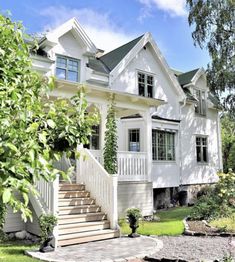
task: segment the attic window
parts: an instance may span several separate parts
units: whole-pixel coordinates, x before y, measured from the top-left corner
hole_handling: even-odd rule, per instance
[[[206,92],[201,90],[195,89],[194,92],[196,99],[197,97],[197,102],[195,108],[195,113],[200,115],[205,116],[206,114]]]
[[[139,72],[138,73],[138,91],[140,96],[151,97],[153,97],[153,93],[154,77],[151,75],[145,73]]]
[[[80,60],[76,59],[69,58],[60,56],[57,56],[56,61],[56,74],[57,78],[71,81],[76,82],[80,81],[79,80],[80,64]]]

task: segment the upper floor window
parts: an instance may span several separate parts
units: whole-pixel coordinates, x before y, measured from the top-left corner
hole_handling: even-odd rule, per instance
[[[205,116],[206,114],[206,92],[204,91],[195,89],[195,95],[198,101],[197,102],[195,108],[195,112],[198,114]]]
[[[153,76],[145,73],[139,72],[138,73],[138,91],[140,96],[151,97],[153,97],[154,78]]]
[[[208,152],[207,137],[203,137],[200,136],[196,137],[196,152],[197,162],[200,163],[207,163],[208,161]]]
[[[129,151],[139,152],[140,150],[140,130],[138,129],[129,129]]]
[[[153,160],[160,160],[171,161],[175,160],[175,133],[157,130],[152,130],[152,156]]]
[[[71,81],[78,82],[79,80],[79,70],[80,60],[70,58],[59,56],[57,56],[56,63],[56,74],[57,78]]]

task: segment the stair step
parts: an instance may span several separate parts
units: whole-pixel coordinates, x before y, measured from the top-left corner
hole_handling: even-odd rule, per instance
[[[96,205],[85,205],[81,206],[76,206],[60,207],[59,210],[59,215],[68,214],[81,214],[92,213],[99,212],[101,211],[101,207]]]
[[[93,241],[108,239],[112,238],[119,237],[119,232],[115,230],[106,229],[104,230],[99,230],[95,231],[78,233],[72,234],[60,235],[58,238],[58,244],[59,246],[63,246],[67,245],[83,243]]]
[[[71,224],[61,225],[58,226],[59,234],[60,235],[68,234],[72,233],[89,232],[87,231],[101,230],[110,228],[110,223],[108,220],[104,220],[104,221],[93,222],[75,223]]]
[[[83,184],[60,184],[59,187],[59,191],[84,191],[85,189],[85,185]]]
[[[90,192],[86,191],[66,191],[62,192],[64,191],[59,191],[59,199],[64,198],[77,198],[81,197],[82,198],[86,197],[90,197]]]
[[[66,199],[62,198],[63,199],[59,199],[59,207],[68,206],[90,205],[95,204],[95,199],[91,198],[70,198]]]
[[[61,225],[75,223],[85,222],[94,221],[102,221],[107,219],[107,215],[104,213],[100,212],[98,213],[90,213],[84,214],[66,215],[59,215],[58,218],[58,225]]]

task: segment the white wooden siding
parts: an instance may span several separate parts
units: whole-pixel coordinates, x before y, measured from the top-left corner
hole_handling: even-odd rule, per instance
[[[152,183],[146,182],[119,182],[118,185],[118,212],[119,218],[125,217],[125,212],[127,208],[135,207],[140,208],[143,216],[145,216],[152,215],[153,211],[153,198]]]

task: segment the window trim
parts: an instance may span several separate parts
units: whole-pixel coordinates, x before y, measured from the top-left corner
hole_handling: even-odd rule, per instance
[[[141,147],[140,132],[140,128],[128,128],[128,138],[127,136],[128,142],[128,152],[141,152]],[[139,150],[137,151],[131,151],[130,148],[130,131],[134,131],[132,130],[137,130],[139,133],[139,143],[138,141],[139,145]]]
[[[72,57],[59,54],[55,54],[55,69],[54,74],[57,80],[69,81],[70,82],[79,83],[81,78],[81,59],[76,58]],[[67,77],[68,75],[68,71],[72,71],[73,70],[68,70],[68,61],[70,60],[78,62],[77,80],[78,81],[73,81],[68,79]],[[66,68],[62,68],[57,66],[57,60],[58,56],[60,58],[66,59]],[[66,70],[65,71],[65,77],[66,75],[65,79],[58,78],[56,72],[57,68],[62,69]],[[75,72],[74,70],[73,72]]]
[[[176,153],[177,155],[176,148],[176,138],[177,140],[176,131],[175,133],[173,129],[172,132],[167,130],[153,129],[152,130],[152,160],[153,162],[166,163],[175,163],[177,162],[177,158]],[[165,136],[168,133],[173,135],[173,153],[174,151],[173,158],[175,158],[171,160],[167,159],[167,151],[168,145],[166,142],[165,147],[166,155],[166,159],[163,160],[159,159],[158,158],[158,144],[156,139],[156,158],[158,159],[154,159],[153,148],[154,144],[153,143],[153,134],[154,130],[156,132],[161,132],[165,133]],[[156,138],[157,140],[157,135]]]
[[[198,92],[199,92],[199,94],[200,98],[198,102],[197,102],[199,106],[199,112],[196,112],[196,104],[195,107],[195,114],[196,116],[205,117],[207,116],[207,91],[202,89],[197,88],[193,88],[196,99],[198,99],[196,94],[195,93]],[[203,113],[203,104],[202,93],[206,94],[205,95],[205,113]]]
[[[195,135],[195,159],[197,164],[200,165],[207,165],[209,164],[209,160],[208,145],[208,136],[206,135]],[[201,138],[199,139],[205,138],[206,140],[206,157],[207,161],[197,161],[197,138]],[[203,154],[203,145],[200,141],[200,152],[202,156]]]
[[[144,76],[149,76],[153,77],[153,82],[152,97],[150,97],[146,94],[148,94],[147,89],[147,77],[145,77],[145,84],[144,82],[145,88],[144,86],[145,95],[142,97],[150,98],[154,98],[155,96],[155,77],[156,75],[154,73],[141,70],[137,69],[136,70],[136,83],[137,89],[137,93],[140,97],[139,91],[139,87],[138,74],[140,73],[146,75]]]

